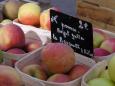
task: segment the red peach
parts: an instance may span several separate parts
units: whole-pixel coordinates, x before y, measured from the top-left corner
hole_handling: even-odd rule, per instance
[[[6,50],[17,47],[18,48],[20,48],[24,46],[25,42],[25,37],[24,33],[20,27],[16,25],[12,24],[7,24],[8,25],[4,25],[2,28],[1,26],[0,33],[0,50]]]
[[[22,83],[21,79],[16,71],[16,70],[9,66],[4,65],[0,65],[0,86],[22,86],[23,83]]]
[[[54,73],[63,73],[67,72],[72,68],[75,63],[75,57],[73,49],[69,46],[65,44],[61,43],[48,43],[43,49],[41,52],[41,61],[47,68],[49,72]]]
[[[56,74],[52,75],[51,77],[49,77],[47,81],[59,83],[69,82],[70,80],[69,76],[68,76],[64,74]]]
[[[85,73],[88,71],[89,67],[83,64],[77,64],[70,70],[69,75],[70,79],[72,80],[76,79],[80,77]]]

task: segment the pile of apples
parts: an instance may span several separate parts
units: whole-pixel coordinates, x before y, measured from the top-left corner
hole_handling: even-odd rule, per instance
[[[75,57],[76,59],[73,49],[69,46],[65,44],[61,43],[49,43],[41,50],[40,55],[41,56],[37,58],[41,58],[37,61],[39,63],[30,64],[23,67],[21,71],[33,77],[34,78],[40,79],[45,81],[57,83],[63,83],[67,82],[80,78],[85,73],[89,70],[90,67],[86,65],[81,63],[81,64],[76,62]]]
[[[98,77],[88,81],[88,83],[87,81],[88,86],[115,86],[115,73],[114,75],[115,71],[115,54],[110,60],[108,63],[107,68],[106,66],[105,70],[102,71]]]
[[[0,28],[0,50],[3,51],[14,54],[23,54],[31,52],[34,50],[35,50],[41,47],[42,45],[42,41],[40,40],[31,40],[31,39],[29,40],[26,38],[24,33],[22,29],[18,26],[11,23],[10,24],[2,25]]]
[[[113,37],[107,34],[101,30],[97,28],[94,28],[93,31],[93,42],[94,52],[94,56],[105,56],[109,55],[113,53],[115,53],[115,37]]]

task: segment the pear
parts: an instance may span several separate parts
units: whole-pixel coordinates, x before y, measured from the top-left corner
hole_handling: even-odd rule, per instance
[[[12,20],[17,18],[18,14],[19,7],[23,4],[19,1],[15,0],[9,0],[6,2],[5,3],[3,7],[3,12],[5,16],[6,17]]]

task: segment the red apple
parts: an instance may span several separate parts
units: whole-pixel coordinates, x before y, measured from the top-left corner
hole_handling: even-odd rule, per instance
[[[89,68],[87,65],[81,64],[78,64],[74,65],[74,67],[70,70],[69,75],[70,79],[73,80],[78,78],[82,76],[83,76],[83,74],[87,72]]]
[[[59,83],[69,82],[70,80],[69,76],[68,76],[64,74],[55,74],[51,76],[50,76],[47,81]]]
[[[18,16],[19,22],[23,23],[21,24],[32,25],[39,25],[40,21],[40,13],[41,9],[39,5],[35,3],[27,3],[23,5],[19,8]]]
[[[20,48],[24,46],[25,42],[25,37],[24,33],[20,27],[16,25],[12,24],[6,24],[8,25],[4,25],[4,26],[0,28],[0,50],[6,50],[17,47],[18,48]]]
[[[111,53],[114,53],[115,51],[115,38],[110,38],[106,40],[101,44],[100,48],[104,49]]]
[[[95,48],[94,51],[94,56],[106,56],[110,54],[110,52],[108,52],[108,51],[101,48]]]
[[[23,54],[27,53],[23,50],[18,48],[12,48],[14,49],[10,49],[6,52],[10,53],[15,54]]]

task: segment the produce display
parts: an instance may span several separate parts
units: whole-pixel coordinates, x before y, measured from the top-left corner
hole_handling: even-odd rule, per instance
[[[60,83],[68,82],[76,79],[82,76],[83,76],[84,73],[88,71],[90,67],[86,66],[88,65],[82,64],[76,64],[75,59],[75,55],[73,49],[67,45],[62,43],[49,43],[42,49],[41,53],[40,57],[41,56],[40,62],[37,63],[39,64],[34,64],[26,65],[26,66],[22,68],[22,72],[23,72],[31,76],[39,79],[44,80],[51,82],[55,82]],[[63,52],[58,52],[56,51],[60,50]],[[60,68],[57,68],[58,67]]]
[[[22,28],[23,28],[23,26],[21,27],[14,23],[15,22],[22,25],[29,26],[33,26],[35,30],[36,29],[41,30],[51,31],[50,12],[51,9],[58,11],[60,11],[59,9],[54,7],[48,8],[44,10],[42,8],[38,3],[28,2],[30,3],[20,1],[18,0],[7,0],[5,2],[0,10],[0,62],[0,86],[30,86],[28,85],[24,85],[22,77],[19,76],[18,73],[21,72],[24,74],[29,76],[31,82],[31,78],[35,78],[32,80],[36,82],[40,80],[40,81],[52,83],[56,86],[59,86],[56,84],[63,84],[62,86],[66,85],[66,83],[76,81],[84,76],[84,74],[91,70],[92,69],[91,67],[87,65],[82,63],[82,64],[78,62],[76,64],[76,58],[74,50],[69,46],[65,44],[61,43],[51,43],[51,38],[49,38],[50,42],[45,43],[47,44],[43,44],[42,40],[36,39],[27,38],[25,33]],[[86,86],[115,86],[115,57],[115,39],[114,35],[110,35],[105,31],[98,28],[93,28],[93,40],[94,58],[91,58],[91,60],[98,62],[97,59],[99,59],[107,61],[107,66],[103,71],[102,70],[98,76],[90,80],[90,78],[87,82],[83,81],[88,85]],[[37,49],[40,53],[40,61],[37,63],[32,62],[31,64],[25,64],[25,65],[20,71],[16,71],[16,62],[18,62],[19,55],[25,55],[22,59],[27,55],[31,55]],[[4,52],[8,54],[15,55],[17,58],[15,59],[10,59],[12,65],[7,65],[4,63],[4,59],[1,53]],[[35,85],[32,82],[33,86]],[[109,57],[109,61],[107,60]],[[76,85],[72,85],[70,86],[74,86]],[[39,35],[38,38],[40,37]]]

